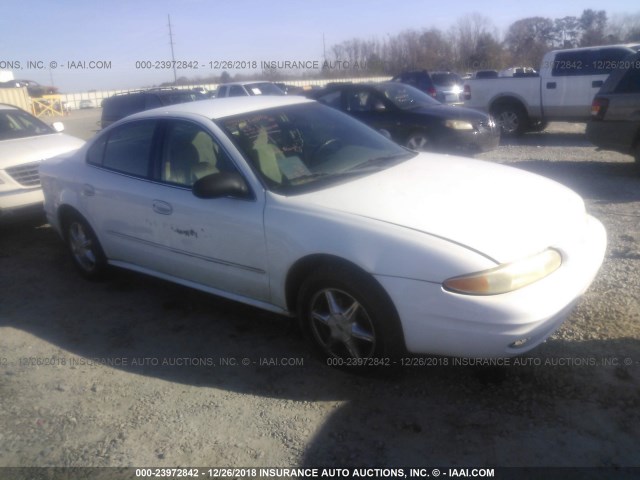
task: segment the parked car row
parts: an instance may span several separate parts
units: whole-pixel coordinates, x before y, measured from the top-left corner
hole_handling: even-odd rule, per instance
[[[239,82],[219,86],[219,97],[301,94],[344,112],[377,130],[401,145],[413,150],[473,153],[490,150],[499,144],[499,129],[491,117],[472,109],[449,106],[436,101],[430,87],[445,81],[455,85],[459,77],[447,72],[433,72],[420,71],[401,74],[392,81],[378,84],[334,83],[325,88],[294,88],[285,84],[277,85],[267,82]],[[640,53],[633,53],[616,61],[618,66],[603,84],[592,103],[591,118],[587,127],[587,136],[597,147],[632,154],[640,166]],[[12,145],[12,153],[3,157],[0,173],[0,213],[5,214],[38,204],[42,201],[36,167],[38,161],[63,151],[43,146],[45,141],[12,141],[18,138],[28,138],[51,134],[54,130],[28,114],[13,107],[5,106],[0,121],[0,144],[5,151]],[[157,107],[208,98],[203,92],[167,88],[132,92],[111,97],[103,102],[102,123],[103,127],[134,113]],[[552,52],[558,58],[573,52],[583,56],[596,52],[601,56],[628,53],[634,49],[625,46]],[[62,135],[57,142],[78,146],[79,140]],[[80,102],[80,108],[91,108],[92,104],[90,100]],[[409,84],[417,85],[431,94],[423,93]],[[505,125],[506,114],[501,109],[503,129]],[[522,69],[513,68],[514,76]],[[29,150],[23,154],[20,149]]]

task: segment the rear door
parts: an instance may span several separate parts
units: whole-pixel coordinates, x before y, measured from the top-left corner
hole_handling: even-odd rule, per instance
[[[152,158],[155,153],[155,146],[159,123],[155,120],[140,120],[125,123],[101,136],[92,146],[88,152],[86,161],[89,167],[80,192],[82,205],[108,257],[113,260],[125,262],[152,269],[160,257],[160,252],[148,247],[158,241],[150,213],[149,198],[153,193],[152,174]]]

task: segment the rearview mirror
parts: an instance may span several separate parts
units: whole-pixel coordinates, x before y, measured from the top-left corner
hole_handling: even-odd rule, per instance
[[[250,196],[249,189],[244,179],[240,174],[233,172],[220,172],[208,175],[196,181],[192,187],[192,191],[195,196],[199,198],[208,199],[227,197],[246,198]]]

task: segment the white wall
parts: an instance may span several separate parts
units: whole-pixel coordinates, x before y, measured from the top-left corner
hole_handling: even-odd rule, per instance
[[[103,100],[113,95],[121,93],[125,93],[133,90],[128,90],[91,91],[78,93],[61,94],[62,100],[67,102],[68,109],[78,109],[81,100],[91,100],[93,107],[100,107]],[[389,80],[391,77],[369,77],[367,78],[337,79],[313,80],[283,81],[288,85],[298,86],[317,85],[322,86],[331,82],[351,82],[355,83],[370,82],[377,82]],[[203,88],[214,92],[217,88],[218,84],[204,84],[202,85],[176,86],[175,88],[186,89]]]

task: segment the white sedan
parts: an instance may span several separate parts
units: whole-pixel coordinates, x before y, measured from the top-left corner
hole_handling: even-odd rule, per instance
[[[470,357],[491,357],[521,354],[541,343],[561,324],[601,267],[607,236],[601,223],[586,213],[582,199],[567,187],[521,170],[466,158],[413,152],[395,144],[368,127],[335,110],[305,99],[290,97],[246,97],[181,104],[132,115],[106,129],[76,153],[45,162],[41,169],[47,218],[65,240],[79,272],[88,277],[100,276],[108,265],[130,269],[286,315],[297,315],[304,332],[322,354],[339,361],[388,362],[405,351]]]
[[[40,185],[38,170],[41,162],[46,159],[72,150],[76,150],[84,144],[83,140],[60,133],[65,127],[59,122],[55,122],[52,128],[33,116],[19,108],[10,105],[0,104],[0,218],[11,215],[17,215],[27,211],[37,210],[42,212],[43,195]]]

